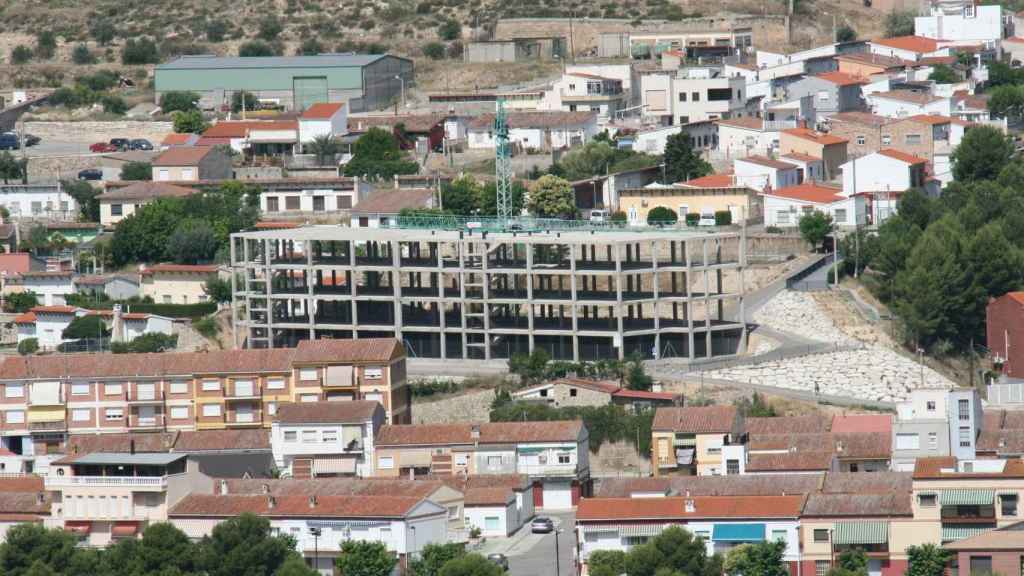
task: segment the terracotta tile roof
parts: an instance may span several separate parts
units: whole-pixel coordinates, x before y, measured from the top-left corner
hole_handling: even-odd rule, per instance
[[[865,79],[838,71],[832,71],[830,72],[822,73],[813,77],[829,82],[838,86],[864,85],[869,83]]]
[[[310,506],[309,495],[211,495],[194,493],[185,497],[168,512],[168,517],[233,517],[247,512],[266,517],[374,518],[403,518],[424,500],[419,498],[399,496],[316,496],[316,505]]]
[[[906,51],[915,52],[920,54],[933,52],[938,49],[938,42],[934,39],[917,36],[902,36],[902,37],[875,39],[871,41],[873,44]]]
[[[780,159],[791,160],[807,163],[822,162],[822,158],[807,154],[795,152],[791,152],[786,154],[780,155]]]
[[[691,188],[728,188],[736,186],[733,174],[712,174],[707,176],[691,179],[677,185]]]
[[[14,323],[19,324],[31,324],[36,322],[37,318],[34,312],[29,311],[18,316],[14,318]]]
[[[832,417],[831,431],[835,433],[858,432],[879,432],[890,433],[892,429],[892,415],[888,414],[837,414]]]
[[[168,149],[152,160],[152,166],[196,166],[214,149],[211,147],[181,147]]]
[[[828,118],[828,122],[839,122],[878,127],[885,125],[893,121],[890,118],[861,111],[850,111],[848,112],[841,112],[833,114]]]
[[[202,146],[211,147],[219,145],[231,145],[231,138],[227,137],[216,137],[202,136],[197,141],[195,145],[198,146]]]
[[[889,148],[880,150],[878,153],[884,156],[901,161],[908,164],[913,165],[926,164],[927,160],[899,150]]]
[[[985,532],[966,538],[947,543],[942,547],[948,550],[959,551],[1019,551],[1024,550],[1024,533],[1021,529],[1021,522]]]
[[[621,389],[612,394],[616,398],[622,398],[643,400],[668,401],[676,401],[681,395],[665,392],[657,392],[625,389]]]
[[[123,187],[109,188],[97,198],[101,201],[148,199],[166,197],[185,197],[199,192],[192,188],[170,184],[163,182],[142,181]]]
[[[431,130],[446,118],[446,114],[440,113],[423,114],[383,115],[357,116],[348,116],[348,129],[353,132],[365,132],[372,128],[379,128],[391,130],[401,123],[406,133],[425,133]]]
[[[931,114],[932,115],[920,114],[922,115],[917,115],[906,118],[907,121],[923,124],[934,125],[949,124],[951,120],[950,117]]]
[[[668,431],[699,434],[728,433],[736,431],[739,420],[739,414],[734,406],[707,406],[705,407],[661,407],[657,408],[652,425],[652,429],[658,431]]]
[[[603,81],[608,80],[616,81],[617,79],[599,75],[580,72],[567,72],[566,75],[588,79],[601,80]]]
[[[569,387],[582,388],[611,395],[617,392],[621,389],[618,383],[614,381],[601,381],[582,378],[568,377],[555,380],[545,384],[531,388],[540,388],[550,386],[565,386]]]
[[[21,492],[38,492],[44,490],[44,482],[42,477],[34,475],[23,475],[19,476],[9,476],[0,478],[0,493]]]
[[[258,230],[283,229],[292,229],[301,227],[301,224],[295,222],[273,221],[260,221],[255,224],[254,228]]]
[[[168,452],[173,447],[179,432],[153,432],[151,433],[122,433],[100,434],[69,434],[67,442],[67,454],[71,455],[95,453],[126,453],[131,451],[134,443],[134,451],[140,453],[157,453]]]
[[[787,472],[810,471],[826,471],[831,468],[833,453],[829,451],[821,452],[798,452],[750,454],[746,467],[747,472]]]
[[[913,475],[914,480],[925,479],[937,480],[946,479],[954,480],[973,479],[1016,478],[1024,478],[1024,461],[1020,459],[1006,459],[1003,470],[999,472],[944,472],[943,469],[955,469],[957,463],[955,457],[935,457],[931,458],[916,458]]]
[[[313,403],[300,402],[296,403],[283,403],[278,409],[275,420],[284,424],[339,423],[362,423],[371,419],[378,410],[382,410],[380,403],[375,400],[358,400],[354,401],[319,402]]]
[[[1024,412],[1018,411],[1006,411],[1002,419],[1001,428],[1006,429],[1024,429]]]
[[[33,271],[29,271],[21,272],[18,276],[26,278],[51,278],[70,277],[74,275],[74,272],[70,270],[56,271]]]
[[[63,305],[54,305],[52,306],[35,306],[30,310],[36,314],[76,314],[80,309],[76,307]]]
[[[654,478],[612,478],[602,479],[596,497],[628,497],[635,492],[659,492],[674,495],[684,495],[688,492],[693,496],[728,496],[789,495],[804,494],[816,491],[822,481],[824,474],[789,474],[787,475],[739,475],[717,476],[677,476]]]
[[[764,130],[764,119],[748,116],[744,117],[741,117],[725,119],[721,119],[714,121],[718,124],[727,126],[755,130]]]
[[[223,121],[215,123],[202,133],[203,138],[246,138],[251,130],[297,130],[297,121]]]
[[[875,92],[868,97],[873,98],[878,98],[898,100],[920,105],[924,105],[941,100],[941,98],[926,93],[909,90],[904,90],[893,90],[885,92]]]
[[[140,271],[143,276],[152,275],[156,273],[177,273],[200,274],[215,274],[219,269],[218,265],[213,264],[207,265],[166,264],[151,265]]]
[[[487,487],[485,488],[475,488],[467,489],[464,493],[464,505],[468,507],[475,506],[503,506],[515,500],[515,491],[505,487]]]
[[[138,276],[133,274],[113,274],[109,275],[85,275],[79,276],[74,279],[74,283],[78,285],[105,285],[115,280],[121,280],[131,282],[135,284],[139,283]]]
[[[911,496],[910,492],[891,494],[810,494],[803,509],[802,517],[834,517],[887,516],[912,516]]]
[[[434,191],[427,188],[403,188],[399,189],[379,188],[372,192],[364,199],[359,201],[351,211],[354,214],[396,214],[405,209],[417,209],[432,208],[434,204]]]
[[[1024,43],[1024,38],[1023,38],[1019,36],[1012,36],[1003,39],[1004,42],[1019,43]]]
[[[362,338],[360,339],[331,339],[305,340],[301,341],[296,349],[292,362],[297,364],[318,363],[385,363],[398,358],[404,357],[404,347],[396,338]]]
[[[794,518],[799,516],[805,496],[792,496],[696,496],[692,498],[694,508],[692,512],[686,512],[686,497],[644,498],[584,498],[580,500],[576,514],[577,521],[604,521],[627,520],[707,518],[723,519],[730,518]]]
[[[822,133],[806,128],[794,128],[785,130],[784,129],[783,133],[806,140],[812,141],[822,145],[834,145],[848,143],[847,139],[827,134]]]
[[[958,90],[953,93],[952,99],[953,103],[958,105],[963,104],[962,108],[966,108],[979,109],[983,110],[987,108],[990,95],[986,94],[979,95],[971,94],[964,90]]]
[[[196,136],[195,134],[187,133],[170,133],[163,138],[161,144],[165,146],[180,145],[186,145],[190,140]]]
[[[49,515],[52,502],[51,496],[40,487],[36,490],[30,491],[4,491],[0,492],[0,513],[5,514],[16,514]]]
[[[249,450],[270,450],[270,431],[265,429],[240,429],[238,430],[211,430],[181,431],[174,445],[174,452],[238,451]],[[287,406],[282,403],[281,407]]]
[[[301,114],[301,119],[316,120],[330,119],[336,113],[346,105],[342,101],[335,103],[317,103],[312,105]]]
[[[745,431],[751,436],[763,434],[786,434],[827,432],[829,428],[829,420],[819,415],[808,415],[802,416],[758,417],[746,417],[745,422]]]
[[[835,59],[839,61],[845,61],[865,65],[876,66],[885,69],[901,68],[908,64],[905,60],[891,56],[869,53],[855,53],[851,54],[836,55]]]
[[[309,480],[289,479],[227,479],[226,484],[229,494],[246,495],[262,495],[265,490],[274,495],[299,494],[325,496],[384,496],[395,495],[421,499],[429,497],[446,485],[438,480],[410,480],[402,478],[318,478]]]
[[[428,445],[481,444],[540,442],[576,442],[584,428],[582,421],[545,421],[543,422],[513,422],[470,424],[385,425],[381,428],[375,442],[376,446]],[[479,438],[474,438],[472,432],[475,427],[479,427]]]
[[[550,112],[508,112],[508,128],[554,128],[564,126],[577,126],[590,123],[596,119],[596,112],[578,112],[554,111]],[[474,117],[469,123],[469,128],[479,130],[492,127],[494,122],[494,114],[489,113]]]
[[[956,56],[932,56],[928,57],[924,57],[920,58],[913,64],[915,67],[932,66],[940,64],[947,65],[951,65],[956,64],[958,60]]]
[[[856,472],[830,472],[826,474],[820,491],[824,493],[843,494],[864,494],[877,493],[881,494],[902,493],[910,493],[912,489],[912,473],[883,471],[870,473]]]
[[[797,169],[795,165],[763,156],[756,155],[740,158],[736,158],[734,162],[746,162],[756,164],[762,166],[780,170]]]
[[[839,193],[840,189],[819,185],[812,181],[808,181],[804,183],[796,186],[777,189],[767,192],[766,195],[819,204],[828,204],[845,199]]]
[[[892,451],[892,439],[891,432],[852,432],[848,433],[832,433],[832,446],[837,457],[842,460],[853,459],[890,459]]]
[[[783,451],[812,452],[829,450],[832,443],[831,433],[825,432],[816,432],[811,431],[802,433],[789,433],[781,432],[771,433],[751,434],[748,443],[748,449],[753,452],[762,451]]]

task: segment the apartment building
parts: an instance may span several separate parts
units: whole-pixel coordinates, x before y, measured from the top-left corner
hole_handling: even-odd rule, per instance
[[[975,457],[978,438],[983,421],[980,397],[976,390],[963,388],[951,389],[920,389],[912,391],[907,401],[897,405],[896,417],[893,424],[893,469],[906,471],[913,470],[915,459],[948,456],[969,460]]]
[[[583,111],[596,112],[601,120],[613,119],[628,105],[628,95],[624,88],[622,79],[609,77],[581,71],[572,71],[565,74],[553,84],[551,90],[546,92],[543,106],[547,109],[561,110],[570,112]]]
[[[703,121],[747,116],[747,102],[745,95],[746,81],[741,77],[730,77],[723,74],[722,70],[714,68],[685,68],[672,73],[656,72],[643,74],[640,79],[641,101],[644,116],[663,125],[684,124]]]
[[[377,477],[487,475],[524,474],[534,483],[534,505],[551,510],[565,510],[574,507],[591,489],[589,460],[588,433],[581,421],[553,421],[549,422],[521,422],[470,424],[391,425],[382,427],[375,441],[375,459],[374,472]]]
[[[233,175],[232,162],[230,156],[216,146],[198,146],[190,147],[171,148],[157,155],[152,162],[152,181],[159,182],[173,181],[178,182],[189,182],[201,180],[219,180],[230,179]]]
[[[200,472],[197,462],[188,458],[188,454],[154,453],[92,453],[68,456],[52,463],[52,472],[45,478],[45,487],[53,497],[51,514],[46,523],[49,527],[60,528],[76,533],[90,546],[105,546],[121,538],[136,538],[149,523],[167,521],[169,509],[194,492],[213,492],[213,479]]]
[[[739,444],[743,429],[743,416],[733,406],[709,406],[705,407],[662,407],[657,409],[652,426],[652,457],[654,476],[675,473],[703,475],[739,474],[743,456],[728,454],[729,446]]]
[[[288,403],[279,407],[271,429],[271,441],[276,466],[285,475],[299,479],[352,475],[367,477],[373,475],[374,436],[385,421],[384,409],[378,398],[340,402]]]
[[[199,192],[195,189],[185,186],[156,181],[133,182],[126,186],[110,187],[97,197],[100,208],[100,223],[107,228],[113,226],[125,218],[132,215],[143,206],[161,198],[183,198]]]
[[[15,275],[6,279],[3,288],[4,294],[26,292],[31,292],[35,293],[40,304],[44,306],[64,306],[66,302],[66,296],[75,293],[74,281],[74,272],[70,270],[38,271],[30,270]]]
[[[786,87],[786,100],[810,97],[815,121],[821,121],[836,113],[865,109],[865,105],[862,93],[862,86],[868,83],[861,77],[841,72],[833,71],[812,76],[808,76],[791,84]]]
[[[311,338],[398,337],[417,357],[492,360],[543,348],[555,359],[575,361],[640,355],[644,357],[704,357],[735,354],[745,339],[745,324],[739,321],[743,295],[741,271],[745,263],[742,233],[652,229],[636,231],[558,230],[564,222],[523,220],[520,230],[494,231],[454,230],[451,221],[437,220],[437,229],[316,227],[236,233],[232,241],[233,319],[237,346],[275,348]]]
[[[805,128],[795,128],[781,131],[779,148],[780,154],[785,155],[794,153],[803,154],[822,159],[824,164],[825,176],[829,180],[838,178],[840,173],[840,167],[847,159],[847,140],[830,134],[826,134]]]
[[[779,124],[750,116],[722,119],[715,121],[718,129],[717,142],[717,149],[725,155],[740,158],[754,154],[773,154],[778,150],[780,137]]]

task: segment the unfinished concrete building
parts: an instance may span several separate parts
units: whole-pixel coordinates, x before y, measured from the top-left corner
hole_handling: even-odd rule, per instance
[[[404,342],[411,357],[491,360],[544,348],[554,359],[578,361],[630,357],[677,357],[693,359],[735,354],[745,346],[746,328],[742,322],[744,243],[740,234],[679,231],[593,231],[483,232],[401,229],[367,229],[312,225],[305,228],[238,233],[232,236],[233,322],[236,346],[255,348],[289,347],[304,339],[394,337]]]

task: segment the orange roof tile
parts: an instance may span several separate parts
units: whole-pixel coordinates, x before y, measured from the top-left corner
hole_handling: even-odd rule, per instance
[[[903,36],[901,37],[878,39],[872,40],[872,43],[891,48],[918,53],[929,53],[938,50],[938,42],[934,39],[917,36]]]
[[[202,135],[205,138],[244,138],[248,136],[250,130],[297,130],[297,121],[221,121],[209,127]]]
[[[919,114],[921,115],[910,116],[906,120],[924,124],[937,125],[948,124],[952,121],[950,117],[932,114]]]
[[[199,164],[205,156],[212,152],[213,147],[179,147],[169,149],[165,151],[152,160],[152,166],[194,166]]]
[[[814,77],[821,79],[839,86],[861,85],[869,83],[865,80],[853,75],[835,71],[818,74],[818,75]]]
[[[763,156],[759,155],[754,155],[741,158],[736,158],[736,162],[746,162],[760,165],[761,166],[782,170],[793,169],[798,168],[795,165]]]
[[[725,433],[733,432],[737,426],[737,418],[738,414],[734,406],[705,406],[703,407],[661,407],[657,409],[652,425],[652,429],[662,431],[669,431],[700,434]]]
[[[640,498],[584,498],[580,500],[576,517],[578,521],[600,521],[693,518],[792,518],[799,516],[805,496],[699,496],[691,498],[694,511],[686,511],[686,497]]]
[[[678,184],[681,186],[695,188],[726,188],[735,186],[734,175],[730,174],[713,174],[697,178],[695,178]]]
[[[162,145],[170,146],[173,145],[184,145],[188,143],[190,139],[196,135],[189,133],[171,133],[163,138]]]
[[[168,512],[169,517],[195,516],[206,517],[233,517],[246,512],[269,517],[324,517],[341,518],[354,517],[377,518],[403,518],[424,500],[416,497],[394,496],[316,496],[315,505],[310,505],[310,496],[302,494],[269,496],[263,495],[230,495],[189,494]]]
[[[888,414],[856,414],[846,415],[836,414],[832,420],[832,432],[839,433],[891,432],[892,426],[892,416]]]
[[[576,442],[583,428],[582,421],[546,421],[544,422],[509,422],[473,424],[469,423],[449,424],[389,425],[382,427],[375,442],[376,446],[420,445],[483,444],[520,442]],[[474,427],[478,428],[479,436],[475,438],[473,434]]]
[[[336,113],[346,105],[343,103],[315,103],[304,111],[301,116],[302,119],[316,120],[319,119],[329,119]]]
[[[746,466],[747,471],[771,472],[806,471],[826,471],[831,468],[833,453],[829,451],[821,451],[819,452],[798,452],[750,454]]]
[[[18,316],[13,320],[17,324],[31,324],[36,322],[37,318],[34,312],[29,311]]]
[[[715,121],[717,124],[741,128],[757,130],[764,130],[764,123],[763,119],[749,116],[745,117],[742,117],[726,119],[720,119]]]
[[[218,265],[197,265],[175,264],[155,264],[139,272],[143,275],[151,275],[157,273],[181,273],[204,274],[212,274],[218,271]]]
[[[784,129],[783,133],[803,139],[815,142],[824,145],[834,145],[848,143],[847,139],[819,132],[806,128],[794,128],[785,130]]]
[[[881,150],[878,153],[885,156],[904,162],[911,165],[925,164],[927,160],[899,150],[889,148]]]
[[[777,189],[766,193],[765,195],[786,198],[820,204],[828,204],[845,199],[838,194],[839,189],[819,185],[812,181],[795,186]]]
[[[375,400],[356,400],[347,402],[284,403],[277,410],[276,421],[287,424],[311,424],[362,423],[372,418],[375,413],[380,409],[380,403]]]

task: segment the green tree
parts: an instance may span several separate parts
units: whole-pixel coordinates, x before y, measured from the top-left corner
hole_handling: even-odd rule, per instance
[[[129,342],[125,343],[115,342],[111,343],[111,352],[116,354],[127,353],[158,353],[176,349],[178,338],[178,334],[165,334],[157,332],[150,332],[136,337]]]
[[[37,295],[31,291],[19,292],[9,294],[4,297],[4,311],[14,313],[23,313],[28,311],[32,308],[39,305]]]
[[[21,159],[17,158],[8,151],[0,152],[0,178],[2,178],[5,184],[12,180],[18,180],[25,182],[27,178],[27,159]]]
[[[931,81],[942,84],[948,84],[958,82],[959,78],[956,72],[949,66],[942,64],[937,64],[932,67],[932,71],[929,77]]]
[[[411,567],[412,576],[438,576],[443,566],[448,562],[455,559],[460,558],[465,555],[465,550],[462,544],[454,542],[445,544],[428,544],[422,548],[418,559],[413,560]]]
[[[107,328],[102,318],[97,315],[86,315],[77,317],[62,331],[61,338],[73,340],[108,337],[111,332]]]
[[[92,20],[89,33],[96,41],[101,46],[108,46],[114,38],[116,33],[115,27],[111,21],[105,18],[97,18]]]
[[[703,540],[694,536],[688,531],[677,526],[673,526],[664,530],[661,534],[644,544],[633,547],[627,555],[625,563],[626,571],[630,576],[661,576],[666,570],[671,574],[677,573],[689,576],[717,576],[721,573],[722,563],[720,558],[708,558]]]
[[[861,549],[844,550],[838,557],[835,566],[828,572],[829,576],[867,576],[868,572],[868,558],[866,553]]]
[[[158,63],[160,59],[159,50],[155,42],[149,38],[143,37],[137,40],[130,38],[126,41],[122,51],[121,62],[126,65],[135,65],[154,64]]]
[[[194,574],[195,546],[181,530],[166,522],[153,523],[144,530],[141,539],[124,539],[103,551],[99,559],[99,564],[107,569],[100,568],[99,572],[111,575],[119,574],[136,576],[177,575]]]
[[[127,112],[128,108],[126,101],[120,96],[108,94],[102,97],[101,103],[105,112],[111,114],[122,116]]]
[[[26,576],[37,562],[42,566],[34,569],[38,575],[42,569],[60,574],[65,571],[75,551],[78,539],[75,535],[61,529],[46,529],[41,524],[25,523],[13,526],[7,533],[4,541],[0,546],[0,574],[7,576]]]
[[[147,181],[152,179],[152,165],[150,162],[136,161],[127,162],[122,168],[121,175],[121,180],[132,181]]]
[[[324,47],[316,37],[310,37],[305,39],[302,43],[296,50],[296,55],[314,56],[324,52]]]
[[[195,556],[197,572],[201,571],[209,576],[272,575],[283,565],[287,558],[295,554],[295,541],[287,535],[272,535],[269,520],[250,513],[245,513],[217,524],[213,529],[211,535],[206,537],[200,542]]]
[[[480,195],[481,185],[473,176],[467,174],[458,177],[449,182],[443,183],[441,189],[442,205],[446,211],[459,215],[473,215],[479,208],[478,199]],[[489,215],[495,214],[497,211],[485,213]]]
[[[398,560],[381,542],[359,541],[348,540],[342,543],[340,555],[336,558],[336,565],[341,574],[348,576],[390,576]]]
[[[198,103],[201,97],[198,93],[189,91],[168,91],[163,93],[160,99],[160,105],[164,113],[171,113],[176,111],[187,112],[198,110]]]
[[[647,221],[648,225],[665,224],[671,225],[677,223],[678,217],[675,211],[669,208],[662,206],[657,206],[648,211],[647,217]]]
[[[545,378],[547,366],[551,359],[547,351],[542,348],[538,347],[528,354],[519,353],[514,355],[508,360],[509,372],[519,377],[521,383],[528,386],[539,383]]]
[[[211,20],[206,23],[205,34],[208,41],[218,43],[223,41],[228,27],[225,21],[217,19],[218,20]]]
[[[244,110],[251,111],[258,109],[259,101],[255,94],[247,91],[237,91],[232,94],[231,103],[232,112],[237,113],[241,112],[244,104]]]
[[[219,246],[219,242],[211,225],[206,220],[190,218],[181,222],[167,240],[166,257],[177,263],[194,264],[211,260],[214,256]]]
[[[908,546],[907,553],[909,566],[905,574],[907,576],[944,576],[947,566],[952,557],[953,553],[931,543],[918,546]]]
[[[588,560],[588,573],[592,576],[621,576],[625,571],[625,565],[626,553],[619,550],[597,550],[590,553]]]
[[[799,228],[802,238],[811,246],[812,250],[817,250],[828,235],[832,233],[833,228],[832,221],[832,217],[820,211],[813,211],[802,216],[799,221]]]
[[[593,141],[582,147],[574,149],[565,154],[559,162],[563,171],[562,176],[571,181],[581,180],[608,173],[616,160],[616,151],[609,141]]]
[[[79,206],[79,216],[82,221],[89,222],[99,222],[99,203],[97,198],[100,192],[98,189],[86,181],[72,180],[65,180],[60,182],[63,191],[71,195]]]
[[[480,215],[497,215],[497,189],[495,181],[488,181],[478,188],[476,199],[476,209]],[[511,213],[515,215],[521,214],[523,210],[527,193],[527,189],[521,180],[514,180],[511,184],[509,202]]]
[[[556,218],[570,217],[575,214],[575,199],[572,187],[568,181],[559,177],[545,174],[531,185],[527,197],[526,204],[529,211],[537,217]]]
[[[954,178],[958,182],[966,183],[974,181],[995,179],[1004,166],[1008,164],[1014,152],[1014,146],[1008,137],[995,127],[985,125],[975,127],[966,132],[960,143],[954,150],[952,156]]]
[[[500,576],[504,573],[503,569],[488,560],[479,554],[472,553],[449,561],[440,569],[439,576]]]
[[[907,11],[902,11],[898,12],[894,10],[887,15],[885,21],[885,38],[892,38],[906,36],[910,36],[914,34],[914,23],[915,13]]]
[[[35,354],[39,349],[38,338],[27,338],[18,343],[17,349],[18,355],[28,355]]]
[[[265,42],[258,40],[246,42],[239,46],[238,53],[239,57],[267,57],[274,56],[278,53],[273,46]]]
[[[179,133],[199,134],[207,130],[208,124],[199,110],[191,110],[189,111],[175,111],[172,115],[174,132]]]
[[[270,42],[276,39],[283,30],[283,26],[280,20],[275,16],[271,14],[266,16],[259,21],[257,34],[260,39]]]
[[[857,40],[857,33],[849,24],[844,24],[837,29],[836,34],[836,40],[839,42],[851,42]]]
[[[316,157],[318,165],[323,166],[334,163],[334,158],[341,150],[341,144],[332,134],[322,134],[317,136],[309,143],[305,145],[305,151],[312,154]]]
[[[184,204],[177,198],[162,198],[148,204],[117,223],[112,239],[111,248],[113,260],[116,265],[122,265],[131,262],[152,262],[162,260],[166,252],[167,241],[185,215]]]
[[[664,158],[666,183],[674,183],[709,175],[712,171],[711,165],[701,158],[692,148],[689,135],[683,131],[668,138],[666,144]]]
[[[419,166],[415,161],[407,160],[405,154],[400,148],[399,143],[393,134],[380,128],[371,128],[357,140],[353,146],[353,156],[345,166],[344,171],[346,176],[362,176],[372,180],[391,179],[394,175],[409,174],[416,174],[419,170]]]
[[[288,557],[273,576],[319,576],[321,573],[307,566],[304,560],[297,553]]]
[[[462,29],[461,25],[457,20],[451,19],[447,19],[438,27],[438,36],[445,41],[451,41],[459,39],[461,36]]]
[[[19,45],[14,48],[11,53],[11,63],[17,65],[21,65],[30,61],[33,55],[32,49],[27,46]]]
[[[439,42],[432,41],[423,45],[422,51],[423,55],[432,60],[440,60],[444,58],[446,53],[445,45]]]
[[[1016,85],[1002,85],[994,87],[990,92],[990,97],[988,101],[988,108],[992,115],[1013,119],[1019,119],[1024,113],[1024,86]]]
[[[38,59],[45,60],[52,59],[55,53],[57,45],[57,41],[54,32],[47,30],[43,30],[36,33],[34,54]]]
[[[232,300],[231,285],[229,281],[214,277],[210,277],[204,285],[203,290],[210,300],[217,303],[228,303]]]
[[[789,572],[783,559],[786,546],[785,542],[779,541],[765,541],[754,544],[743,544],[730,550],[724,560],[724,566],[725,574],[732,576],[787,576]]]
[[[763,396],[757,392],[754,392],[751,398],[742,397],[735,400],[733,403],[737,410],[746,417],[775,417],[779,416],[774,407],[767,403]]]
[[[72,61],[78,65],[87,65],[96,63],[96,58],[84,43],[77,44],[72,52]]]
[[[629,362],[625,377],[627,387],[632,390],[650,391],[653,387],[654,381],[645,371],[641,358],[636,357]]]
[[[36,254],[47,253],[51,248],[50,233],[46,226],[42,224],[35,224],[29,229],[28,233],[21,241],[19,246],[22,250],[26,250]]]

